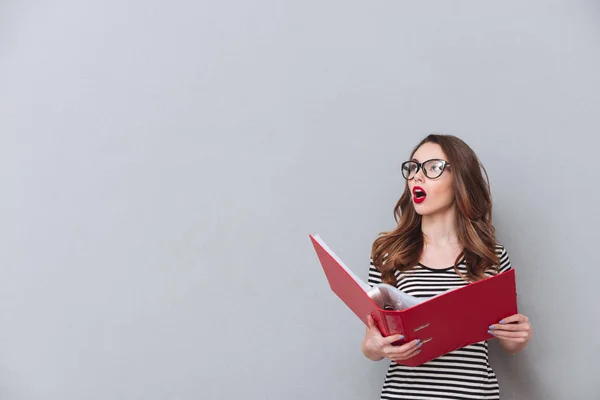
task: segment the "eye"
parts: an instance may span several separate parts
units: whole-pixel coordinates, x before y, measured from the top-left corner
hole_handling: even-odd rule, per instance
[[[408,172],[414,172],[416,170],[417,166],[413,163],[409,163],[409,164],[404,165],[403,169]]]
[[[442,163],[437,162],[433,162],[428,166],[428,170],[432,172],[440,172],[442,169]]]

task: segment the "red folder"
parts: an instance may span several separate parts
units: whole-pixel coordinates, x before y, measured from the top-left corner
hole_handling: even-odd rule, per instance
[[[309,235],[332,290],[362,321],[366,326],[368,314],[372,315],[383,336],[396,335],[404,335],[404,339],[395,343],[400,345],[418,338],[424,343],[419,354],[409,359],[398,361],[399,365],[416,366],[465,346],[492,338],[488,331],[490,325],[498,323],[502,319],[517,313],[517,297],[514,270],[512,269],[489,278],[468,284],[458,289],[453,289],[404,310],[388,310],[378,307],[365,291],[365,284],[345,267],[341,261],[317,236]]]

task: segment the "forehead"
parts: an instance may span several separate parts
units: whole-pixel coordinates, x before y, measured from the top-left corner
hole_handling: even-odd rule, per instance
[[[442,149],[438,144],[434,143],[425,143],[417,149],[413,156],[413,159],[422,162],[431,159],[446,159],[446,156]]]

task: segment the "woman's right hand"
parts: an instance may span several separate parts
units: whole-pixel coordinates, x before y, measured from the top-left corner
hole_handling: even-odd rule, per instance
[[[398,361],[407,359],[412,357],[419,353],[422,344],[419,339],[400,345],[391,344],[404,338],[403,336],[391,335],[387,337],[383,337],[376,325],[374,320],[371,315],[367,316],[368,321],[367,331],[362,343],[362,350],[365,356],[371,360],[376,361],[387,358],[393,361]]]

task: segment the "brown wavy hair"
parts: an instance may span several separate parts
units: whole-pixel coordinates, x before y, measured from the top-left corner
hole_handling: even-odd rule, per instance
[[[464,141],[452,135],[432,134],[422,140],[413,150],[409,159],[412,159],[416,151],[425,143],[436,143],[441,147],[447,158],[452,176],[454,195],[454,204],[456,208],[456,230],[457,238],[463,247],[462,251],[454,262],[454,270],[467,281],[477,281],[485,278],[485,272],[489,270],[499,271],[499,258],[495,251],[496,247],[495,230],[492,224],[492,200],[487,172],[474,152]],[[372,245],[372,259],[375,266],[382,274],[382,281],[396,286],[395,271],[406,272],[418,264],[424,248],[424,239],[421,229],[421,216],[415,212],[412,202],[412,197],[407,180],[404,192],[394,208],[394,217],[398,227],[390,232],[381,232]],[[466,276],[460,273],[457,265],[464,259],[467,271]]]

